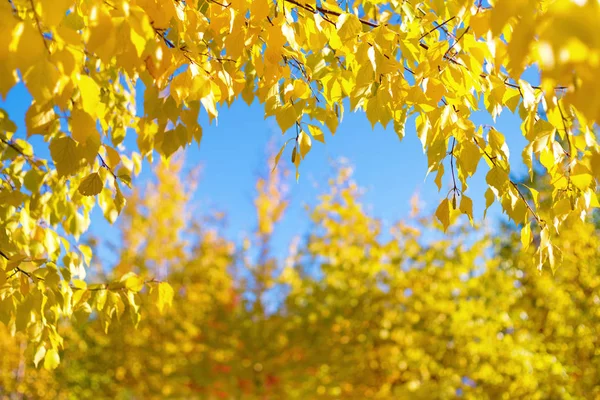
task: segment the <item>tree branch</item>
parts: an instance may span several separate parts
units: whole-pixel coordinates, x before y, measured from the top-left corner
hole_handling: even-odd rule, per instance
[[[453,16],[452,17],[443,22],[442,24],[434,26],[435,27],[422,35],[419,39],[420,40],[427,36],[434,31],[441,28],[449,22],[456,18],[457,17]]]
[[[314,8],[310,5],[301,3],[295,0],[285,0],[283,1],[288,2],[306,10],[314,14],[315,13],[319,12],[322,14],[337,16],[340,17],[341,13],[318,6]],[[359,18],[359,21],[363,24],[375,28],[379,26],[379,24],[366,20]]]
[[[508,180],[526,206],[528,210],[536,220],[540,226],[544,224],[544,221],[539,217],[535,211],[528,202],[523,194],[518,187],[518,185],[508,176]],[[481,150],[482,152],[494,166],[494,167],[498,167],[495,157],[491,157],[479,143],[475,138],[474,140],[475,142]]]
[[[41,25],[39,18],[35,9],[35,5],[33,1],[34,0],[29,0],[29,2],[31,6],[34,18],[36,22],[36,26],[42,38],[45,47],[49,55],[51,53],[50,49],[45,39],[45,36],[42,30]]]

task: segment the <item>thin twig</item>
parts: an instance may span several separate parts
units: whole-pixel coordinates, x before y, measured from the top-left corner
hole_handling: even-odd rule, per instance
[[[444,56],[445,58],[453,48],[453,47],[457,45],[464,35],[470,30],[470,26],[465,29],[465,30],[455,41],[449,48],[445,53]]]
[[[101,162],[101,166],[109,171],[115,180],[117,180],[117,176],[116,175],[113,171],[108,165],[100,154],[96,155],[98,156]]]
[[[34,18],[35,19],[37,28],[42,38],[45,47],[49,55],[51,53],[50,49],[45,39],[45,36],[42,30],[41,25],[39,18],[35,9],[35,5],[33,1],[34,0],[29,0],[29,2],[31,6]]]
[[[435,27],[431,29],[427,32],[422,35],[419,39],[420,40],[427,36],[434,31],[441,28],[449,22],[456,18],[457,17],[453,16],[452,17],[443,22],[442,24],[434,26]]]
[[[41,162],[34,157],[26,154],[25,153],[19,146],[12,141],[4,137],[0,136],[0,141],[4,143],[6,145],[10,147],[22,156],[35,168],[41,171],[45,172],[39,165]]]
[[[283,0],[290,3],[291,3],[308,11],[314,14],[314,13],[318,12],[339,17],[341,13],[323,8],[324,7],[317,6],[314,8],[310,5],[301,3],[295,0]],[[359,18],[359,21],[363,24],[375,28],[379,26],[379,24],[366,20]]]
[[[508,180],[513,187],[516,191],[521,199],[525,204],[528,210],[532,215],[538,223],[538,224],[543,226],[544,222],[533,209],[526,199],[525,197],[518,187],[518,185],[508,177]],[[482,152],[495,167],[499,167],[496,162],[496,158],[489,155],[474,137],[475,142],[480,148]]]
[[[454,136],[451,148],[450,153],[449,153],[451,157],[450,160],[451,172],[453,184],[453,189],[452,187],[453,193],[453,197],[455,197],[459,190],[456,183],[456,179],[454,169],[454,160],[455,156],[454,152],[456,143],[456,139]]]
[[[567,139],[567,141],[569,148],[568,154],[569,158],[569,165],[568,169],[570,173],[571,166],[570,165],[573,160],[575,156],[573,152],[574,147],[571,142],[571,136],[570,131],[567,126],[566,123],[567,121],[564,113],[563,112],[559,101],[557,101],[557,106],[560,113],[563,125]]]

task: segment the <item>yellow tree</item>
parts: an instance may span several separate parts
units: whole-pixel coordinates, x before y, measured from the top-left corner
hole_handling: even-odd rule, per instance
[[[599,258],[596,227],[585,224],[585,239],[569,227],[560,238],[560,246],[580,249],[570,253],[555,278],[548,270],[541,277],[531,261],[531,252],[514,252],[521,244],[520,235],[514,233],[501,241],[505,247],[495,246],[481,228],[456,227],[455,234],[465,240],[431,239],[436,224],[430,216],[398,222],[387,237],[383,237],[380,223],[365,212],[359,200],[357,184],[350,179],[349,170],[343,170],[337,185],[324,195],[312,214],[315,226],[305,247],[300,250],[296,263],[285,270],[281,280],[290,287],[282,313],[288,317],[289,351],[294,360],[289,366],[295,379],[285,381],[287,398],[457,398],[587,398],[600,390],[597,379],[598,366],[595,348],[598,341],[596,304],[598,300],[597,266]]]
[[[155,182],[130,197],[119,226],[123,239],[115,272],[118,277],[136,270],[147,281],[161,270],[175,290],[172,308],[158,309],[144,294],[135,296],[136,304],[144,304],[141,322],[129,303],[113,314],[106,334],[106,318],[99,310],[89,322],[61,325],[60,332],[68,341],[62,362],[53,373],[35,367],[26,353],[27,336],[0,330],[0,350],[3,355],[0,394],[12,397],[95,398],[199,398],[203,399],[408,398],[589,398],[598,394],[598,306],[600,285],[597,268],[600,257],[596,226],[565,230],[558,244],[564,248],[578,247],[565,258],[565,265],[553,276],[546,270],[541,276],[530,261],[533,250],[514,252],[521,243],[520,233],[509,233],[492,241],[480,227],[471,228],[458,223],[452,230],[460,240],[434,236],[440,224],[434,216],[421,216],[396,223],[386,236],[379,221],[366,213],[360,201],[360,189],[351,177],[351,169],[344,166],[311,212],[313,223],[303,243],[292,242],[288,260],[278,261],[269,245],[286,205],[280,173],[258,179],[255,203],[258,224],[254,233],[237,250],[199,210],[193,218],[182,218],[190,211],[190,180],[180,179],[179,164],[159,164]],[[164,229],[145,213],[146,208],[172,200],[174,206],[161,209],[163,219],[178,227],[177,233]],[[149,248],[160,244],[164,257]],[[130,249],[134,242],[137,256]]]
[[[141,320],[137,311],[130,303],[106,320],[102,316],[74,326],[66,332],[70,345],[65,348],[64,363],[54,372],[64,395],[80,398],[96,398],[99,392],[107,398],[126,398],[132,394],[145,398],[205,396],[210,399],[222,391],[223,382],[235,381],[236,376],[224,374],[230,357],[236,346],[235,321],[239,300],[229,270],[233,266],[234,246],[222,237],[218,224],[200,210],[192,210],[190,199],[196,180],[195,176],[182,177],[181,160],[158,164],[154,171],[154,180],[144,188],[133,192],[118,224],[122,239],[114,248],[118,260],[109,274],[119,277],[135,272],[143,281],[168,280],[173,290],[173,309],[153,299],[160,289],[152,282],[150,294],[136,295],[136,307],[143,307]]]
[[[34,98],[26,113],[26,132],[19,133],[6,110],[0,110],[1,186],[0,250],[1,314],[11,330],[30,331],[31,341],[56,364],[61,341],[55,332],[58,315],[69,317],[74,309],[91,307],[83,280],[91,255],[89,248],[74,242],[89,226],[89,212],[97,202],[112,223],[125,204],[120,186],[128,185],[144,160],[159,154],[165,158],[203,136],[198,114],[206,113],[211,120],[218,118],[218,107],[241,98],[250,104],[255,98],[264,106],[265,116],[274,116],[283,134],[291,132],[277,158],[292,144],[291,157],[297,168],[310,150],[313,140],[325,141],[324,130],[334,133],[347,110],[363,110],[372,124],[392,125],[401,139],[407,117],[415,114],[418,134],[428,159],[428,173],[436,172],[439,185],[444,177],[452,187],[435,214],[446,229],[457,212],[472,216],[472,199],[466,194],[468,181],[480,164],[488,165],[486,207],[497,200],[511,219],[522,226],[525,243],[539,235],[535,263],[556,269],[563,257],[556,240],[566,220],[584,219],[590,208],[598,205],[595,189],[600,172],[600,153],[594,129],[599,120],[598,65],[600,42],[594,39],[600,8],[596,1],[496,0],[484,5],[482,1],[408,1],[247,0],[11,0],[0,5],[0,28],[5,34],[0,41],[0,94],[4,99],[12,88],[22,83]],[[470,116],[483,109],[495,117],[506,108],[519,115],[526,146],[521,155],[528,168],[539,161],[550,178],[551,201],[547,206],[526,200],[528,189],[511,180],[505,136],[493,127],[475,125]],[[50,159],[40,158],[28,139],[38,134],[49,144]],[[540,66],[541,85],[536,86],[522,79],[525,67]],[[29,305],[41,301],[57,318],[45,318]],[[139,153],[122,146],[127,133],[134,132]],[[143,90],[143,104],[136,104],[136,90]],[[129,286],[138,289],[135,277]]]

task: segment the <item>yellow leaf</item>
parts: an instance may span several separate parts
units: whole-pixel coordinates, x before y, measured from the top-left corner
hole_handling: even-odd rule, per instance
[[[139,292],[143,287],[144,283],[143,279],[136,275],[131,275],[133,276],[130,276],[126,279],[125,284],[126,288],[130,290],[135,292]]]
[[[103,145],[106,151],[107,156],[107,160],[106,160],[108,164],[111,169],[115,170],[115,169],[121,161],[121,159],[120,155],[118,151],[112,147],[107,145]]]
[[[342,13],[339,17],[336,23],[337,32],[342,42],[345,42],[356,38],[357,35],[362,32],[362,25],[360,21],[356,15],[347,13]]]
[[[43,104],[33,102],[26,113],[25,119],[27,130],[27,135],[30,136],[36,134],[44,134],[51,131],[53,123],[57,121],[56,115],[51,101]]]
[[[90,266],[91,261],[93,253],[91,247],[81,244],[77,247],[83,256],[84,261],[87,266]]]
[[[174,296],[174,292],[172,288],[169,284],[165,282],[158,283],[158,301],[157,305],[161,313],[165,311],[168,306],[169,308],[172,304],[172,301]]]
[[[260,24],[269,16],[270,12],[270,0],[253,0],[251,3],[250,13],[250,17],[251,21],[255,24]]]
[[[460,206],[460,210],[462,213],[467,215],[472,225],[473,223],[473,204],[472,199],[467,196],[463,194],[461,199]]]
[[[43,60],[33,64],[32,66],[23,77],[24,82],[32,96],[35,100],[41,103],[44,103],[53,98],[57,93],[59,89],[59,85],[60,75],[55,65],[54,65],[43,59]]]
[[[85,290],[87,289],[87,285],[85,281],[78,279],[73,279],[72,282],[73,287],[79,290]]]
[[[440,163],[439,167],[438,168],[436,176],[434,180],[434,181],[438,188],[438,191],[440,191],[442,187],[442,180],[444,173],[445,167],[443,166],[445,165]]]
[[[505,171],[498,167],[494,166],[488,173],[486,176],[486,181],[491,188],[496,191],[495,195],[499,196],[505,192],[505,186],[508,181],[508,175]]]
[[[97,311],[101,311],[104,307],[106,303],[107,297],[107,290],[103,289],[96,291],[96,298],[95,296],[96,306]]]
[[[104,183],[98,172],[95,172],[88,175],[79,185],[78,190],[82,195],[87,196],[93,196],[99,194],[102,190]]]
[[[529,246],[531,242],[532,238],[531,233],[531,228],[530,223],[526,223],[522,229],[520,234],[522,246],[525,251]]]
[[[300,131],[300,133],[298,139],[301,157],[304,158],[309,151],[310,151],[312,142],[311,141],[310,136],[303,131]]]
[[[492,205],[495,200],[495,196],[491,188],[488,188],[485,193],[486,205],[485,209],[484,210],[484,218],[485,218],[488,208]]]
[[[40,61],[46,51],[43,39],[36,27],[34,27],[35,21],[31,20],[18,23],[14,28],[11,33],[5,32],[2,33],[12,35],[12,40],[8,49],[14,54],[13,60],[16,66],[24,76],[32,65]]]
[[[201,103],[204,107],[209,115],[210,118],[217,118],[218,114],[218,112],[216,108],[216,104],[215,99],[213,92],[210,92],[209,94],[201,98]]]
[[[5,62],[0,62],[0,76],[2,76],[2,79],[0,79],[0,98],[5,100],[8,93],[16,84],[19,80],[16,69],[15,70]]]
[[[116,185],[116,194],[114,199],[114,203],[117,211],[118,213],[122,213],[121,212],[126,203],[126,200],[121,191],[119,185]]]
[[[53,140],[50,144],[49,149],[57,171],[60,176],[66,176],[74,174],[78,168],[80,160],[76,143],[71,137],[61,137]]]
[[[78,142],[82,144],[86,144],[88,137],[98,136],[95,120],[88,113],[80,109],[74,109],[71,114],[70,120],[71,124],[71,129],[72,137]]]
[[[41,15],[46,26],[56,26],[60,24],[60,23],[66,15],[68,9],[75,3],[71,0],[41,0],[42,10]]]
[[[47,370],[53,370],[59,366],[60,362],[60,357],[57,350],[55,349],[48,349],[45,355],[44,364],[44,368]]]
[[[316,140],[320,142],[325,143],[323,131],[319,127],[314,125],[308,124],[308,129],[311,136]]]
[[[583,191],[589,188],[592,184],[594,180],[591,172],[588,168],[578,162],[572,169],[570,178],[572,183],[578,188]]]
[[[502,154],[508,158],[509,154],[508,148],[505,142],[505,138],[500,132],[493,128],[489,129],[488,142],[492,150],[492,155],[498,154]]]
[[[272,169],[272,173],[275,170],[278,164],[284,150],[288,142],[287,140],[282,147],[280,149],[276,156],[275,155],[274,164]]]
[[[100,89],[96,82],[93,79],[86,75],[81,75],[79,78],[78,86],[80,90],[82,101],[83,110],[93,117],[96,117],[98,113],[98,108],[100,101]]]
[[[281,107],[276,110],[275,115],[278,124],[282,132],[284,133],[289,129],[297,122],[298,116],[295,109],[292,104],[288,103]]]
[[[40,345],[37,350],[34,356],[34,365],[37,367],[39,363],[44,357],[46,354],[46,349],[44,345]]]
[[[467,140],[460,143],[458,151],[458,161],[459,161],[461,170],[465,173],[467,177],[472,176],[476,171],[478,165],[481,158],[481,153],[480,149],[474,142]]]
[[[435,215],[440,222],[442,223],[444,230],[445,231],[446,231],[450,223],[450,206],[449,201],[446,197],[440,204],[437,209],[435,213]]]
[[[553,244],[549,244],[547,248],[548,260],[553,273],[556,272],[557,268],[562,264],[563,258],[562,252],[557,246]]]

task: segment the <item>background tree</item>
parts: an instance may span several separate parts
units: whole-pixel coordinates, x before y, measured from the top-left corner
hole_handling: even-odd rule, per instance
[[[57,333],[58,318],[104,308],[105,291],[83,283],[93,252],[77,240],[88,229],[90,211],[97,203],[111,223],[124,208],[123,184],[128,186],[144,160],[168,156],[203,137],[198,118],[202,111],[212,121],[218,117],[218,107],[239,100],[264,104],[265,116],[274,116],[283,134],[290,132],[275,160],[275,165],[291,143],[291,159],[297,168],[309,153],[313,140],[325,142],[324,130],[334,133],[347,110],[363,110],[372,124],[392,125],[402,139],[407,118],[415,115],[417,132],[428,159],[428,173],[436,172],[436,182],[450,181],[451,189],[442,199],[435,215],[446,230],[457,214],[473,216],[467,183],[483,160],[488,167],[486,208],[497,200],[510,219],[522,227],[524,242],[539,234],[534,261],[540,267],[558,268],[564,251],[557,245],[562,226],[584,221],[591,208],[598,206],[596,187],[600,171],[600,154],[595,132],[600,108],[598,85],[600,42],[595,39],[600,10],[598,2],[561,0],[436,1],[410,2],[405,1],[251,0],[13,0],[0,4],[0,30],[7,33],[0,42],[0,95],[4,98],[15,85],[23,85],[34,98],[26,113],[24,132],[19,132],[9,113],[0,109],[0,284],[0,319],[13,331],[28,332],[29,340],[49,368],[58,365],[62,338]],[[544,166],[551,201],[546,206],[527,200],[527,188],[510,179],[509,151],[504,135],[492,126],[476,124],[471,115],[485,109],[494,119],[506,108],[519,115],[526,144],[522,159],[531,172],[534,160]],[[108,283],[109,292],[123,285],[134,294],[105,295],[110,302],[105,321],[142,288],[131,274]],[[146,283],[168,303],[172,292],[165,281]],[[523,71],[533,65],[540,67],[540,85],[524,80]],[[33,134],[48,143],[49,155],[32,145]],[[125,137],[134,134],[137,149],[125,145]],[[138,90],[143,102],[136,104]]]
[[[123,244],[115,247],[118,256],[114,273],[118,276],[137,270],[141,280],[149,280],[162,270],[174,289],[173,307],[162,310],[143,293],[136,297],[143,308],[141,321],[128,304],[113,314],[106,334],[106,319],[96,308],[92,318],[75,324],[67,320],[59,329],[67,342],[60,365],[52,373],[33,366],[25,335],[1,331],[0,346],[3,356],[0,393],[7,398],[32,397],[75,398],[243,398],[247,399],[310,398],[468,398],[587,398],[599,395],[597,346],[599,337],[597,304],[600,298],[598,272],[599,249],[597,229],[593,224],[566,230],[559,240],[562,248],[572,248],[561,270],[540,272],[530,261],[534,248],[515,252],[522,245],[519,231],[508,232],[499,239],[490,237],[481,226],[470,227],[466,220],[454,225],[452,237],[436,235],[441,223],[433,216],[419,214],[393,225],[389,234],[364,209],[350,167],[343,166],[310,214],[313,224],[302,240],[291,242],[288,258],[274,257],[269,244],[284,213],[286,196],[281,173],[258,178],[255,200],[257,223],[246,244],[234,245],[221,234],[222,220],[202,210],[191,211],[189,188],[195,179],[183,176],[176,161],[158,166],[154,183],[133,192],[119,224]],[[171,200],[175,206],[161,209],[163,220],[173,221],[179,232],[165,230],[144,212],[146,208]],[[149,249],[160,243],[165,259]]]

